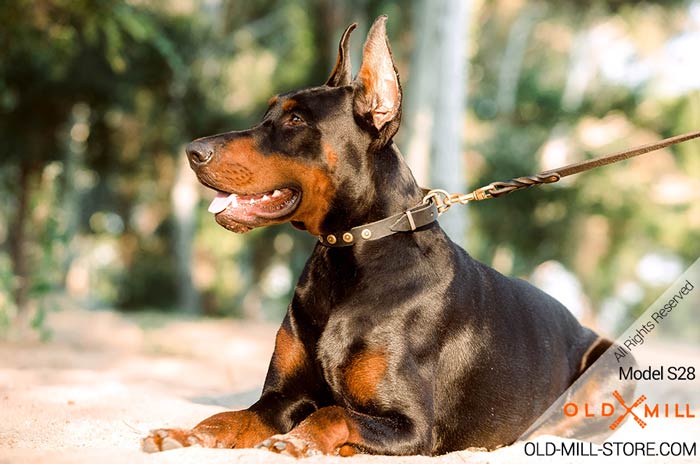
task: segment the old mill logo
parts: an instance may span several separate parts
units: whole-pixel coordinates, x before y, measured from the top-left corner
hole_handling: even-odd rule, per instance
[[[694,418],[689,404],[669,403],[661,403],[651,404],[647,403],[647,397],[643,394],[636,398],[634,402],[628,404],[616,389],[612,394],[616,402],[602,402],[599,407],[588,403],[584,403],[581,408],[577,403],[572,402],[566,403],[563,408],[564,416],[571,417],[582,415],[587,418],[600,417],[614,417],[617,411],[618,414],[609,426],[610,430],[615,430],[624,420],[629,414],[641,428],[645,428],[647,424],[644,419],[653,418]]]
[[[647,400],[646,395],[641,395],[632,405],[628,407],[625,403],[622,397],[616,389],[613,393],[614,398],[618,401],[625,410],[625,412],[618,417],[609,427],[611,430],[615,430],[623,421],[628,414],[632,415],[641,428],[645,428],[647,424],[632,410]],[[658,410],[658,404],[657,407]]]

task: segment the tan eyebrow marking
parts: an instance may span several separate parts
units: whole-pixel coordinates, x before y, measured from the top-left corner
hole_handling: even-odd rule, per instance
[[[286,101],[282,104],[282,108],[284,111],[288,111],[292,109],[298,104],[296,100],[291,99]]]

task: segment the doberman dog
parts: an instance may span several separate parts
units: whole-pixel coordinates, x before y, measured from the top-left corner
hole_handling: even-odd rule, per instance
[[[475,260],[448,238],[435,220],[435,207],[420,207],[424,195],[392,140],[400,125],[402,92],[386,34],[384,15],[373,23],[364,46],[361,67],[353,80],[347,44],[355,23],[341,37],[337,62],[326,84],[274,96],[261,122],[250,129],[201,138],[187,146],[189,161],[200,182],[218,192],[209,208],[220,225],[239,234],[261,226],[286,222],[321,237],[302,273],[275,341],[275,347],[260,399],[246,410],[218,413],[190,429],[159,429],[143,440],[144,451],[156,451],[191,445],[226,448],[261,448],[298,457],[321,454],[437,455],[470,447],[496,448],[513,442],[611,343],[582,326],[561,303],[524,281],[507,277]]]

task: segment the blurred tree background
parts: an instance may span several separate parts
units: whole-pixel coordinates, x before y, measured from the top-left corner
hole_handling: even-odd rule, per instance
[[[152,310],[265,319],[281,319],[297,276],[316,240],[286,224],[235,236],[217,225],[205,208],[214,193],[198,185],[185,160],[183,146],[196,137],[251,126],[261,115],[271,94],[323,82],[332,67],[341,31],[353,20],[360,24],[351,44],[356,69],[365,32],[377,14],[389,14],[389,35],[406,92],[404,126],[397,138],[420,178],[438,187],[462,183],[465,188],[524,175],[700,128],[700,1],[629,1],[419,0],[402,2],[385,0],[173,0],[11,0],[0,3],[0,193],[0,326],[22,318],[39,326],[46,312],[68,304],[135,311]],[[700,143],[690,143],[500,199],[449,211],[462,222],[451,233],[474,256],[505,273],[530,279],[562,300],[585,320],[597,321],[611,333],[638,314],[700,254]],[[440,131],[456,120],[457,130]],[[450,176],[443,166],[457,166]],[[425,65],[435,58],[441,65]]]

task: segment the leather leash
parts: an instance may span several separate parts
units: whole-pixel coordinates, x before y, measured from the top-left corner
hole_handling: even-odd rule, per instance
[[[439,214],[441,214],[451,207],[454,203],[466,204],[471,201],[479,201],[503,196],[517,190],[528,188],[534,185],[556,182],[565,177],[648,153],[675,144],[700,137],[700,130],[672,137],[653,143],[607,155],[567,165],[559,168],[548,170],[536,175],[514,178],[507,181],[493,182],[477,189],[467,194],[452,194],[440,189],[428,190],[423,201],[433,200],[438,203]]]
[[[672,137],[653,143],[553,169],[531,176],[518,177],[505,181],[493,182],[467,194],[451,193],[441,189],[423,189],[425,196],[420,204],[406,211],[375,222],[355,227],[348,231],[319,236],[320,243],[329,247],[342,247],[351,246],[360,241],[370,241],[379,239],[398,232],[411,232],[433,222],[454,204],[466,204],[470,202],[500,197],[515,191],[541,184],[557,182],[562,178],[592,169],[621,161],[700,137],[700,130]]]

